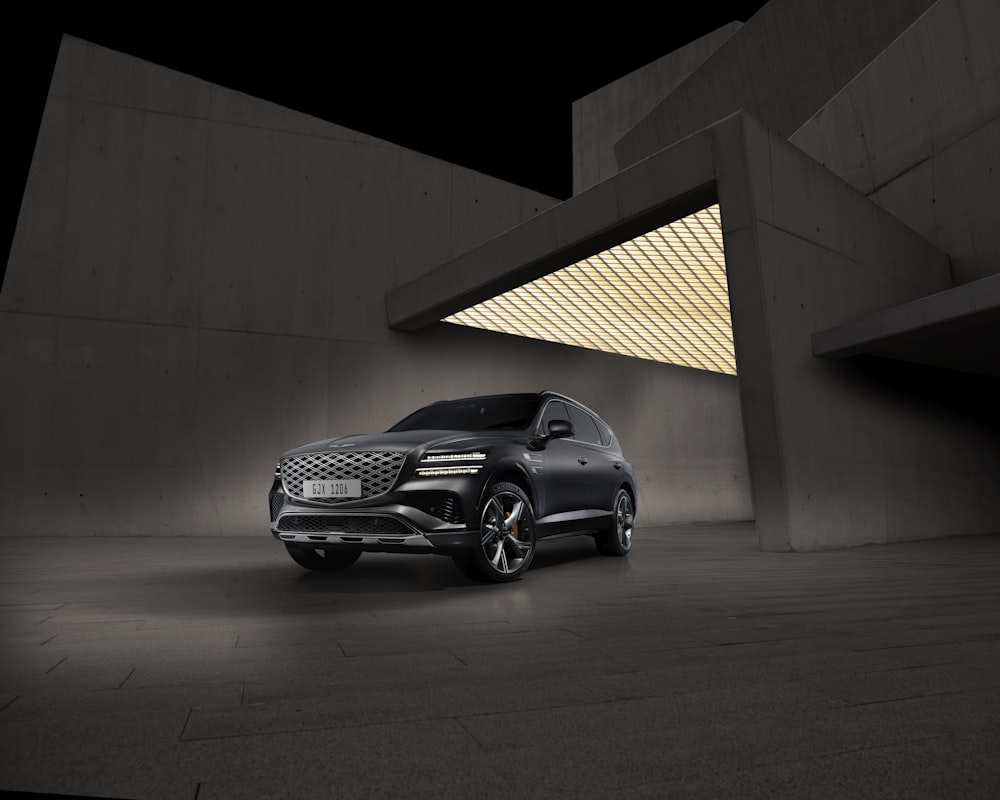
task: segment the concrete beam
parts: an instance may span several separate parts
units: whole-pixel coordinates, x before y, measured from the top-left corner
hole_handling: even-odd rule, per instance
[[[1000,377],[1000,273],[875,313],[853,322],[814,333],[812,339],[813,355],[829,358],[844,358],[865,354]]]
[[[417,330],[482,301],[536,279],[648,231],[713,204],[716,200],[710,135],[703,132],[555,206],[486,243],[386,293],[386,314],[389,327],[401,330]]]

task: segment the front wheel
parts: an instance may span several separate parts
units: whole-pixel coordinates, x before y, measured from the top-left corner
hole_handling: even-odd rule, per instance
[[[344,569],[355,563],[361,555],[361,551],[337,551],[312,548],[292,543],[285,543],[286,549],[293,560],[302,567],[313,570],[324,571],[332,571]]]
[[[623,488],[618,490],[613,506],[614,510],[613,520],[609,529],[596,536],[597,547],[602,554],[612,556],[624,556],[630,551],[632,544],[632,538],[635,513],[631,495]]]
[[[468,575],[496,582],[508,582],[521,579],[530,565],[534,551],[534,514],[529,498],[518,485],[502,482],[492,485],[485,495],[480,528],[480,541],[470,554],[456,558],[456,563]]]

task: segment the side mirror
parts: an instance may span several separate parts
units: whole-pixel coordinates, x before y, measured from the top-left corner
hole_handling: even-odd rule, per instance
[[[566,420],[551,420],[548,425],[548,433],[540,436],[531,438],[528,443],[529,448],[533,450],[540,450],[544,449],[548,442],[554,439],[572,437],[575,433],[575,426],[570,422]]]
[[[575,434],[575,427],[570,421],[557,419],[549,422],[547,440],[571,437]]]

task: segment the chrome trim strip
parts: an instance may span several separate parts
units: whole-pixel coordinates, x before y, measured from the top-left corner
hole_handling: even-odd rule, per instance
[[[406,536],[382,535],[358,535],[334,533],[317,534],[278,532],[278,538],[283,541],[305,544],[314,544],[329,543],[333,544],[392,545],[397,545],[423,547],[433,547],[432,543],[425,537],[419,534],[413,534]]]

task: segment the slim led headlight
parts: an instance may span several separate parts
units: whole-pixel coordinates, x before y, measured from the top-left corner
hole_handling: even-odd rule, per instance
[[[482,452],[472,452],[468,453],[456,453],[436,454],[426,455],[421,461],[421,463],[452,462],[461,461],[478,461],[485,460],[487,456]]]
[[[434,477],[464,475],[476,475],[482,468],[481,464],[473,466],[430,467],[426,468],[419,468],[415,471],[419,477]]]

